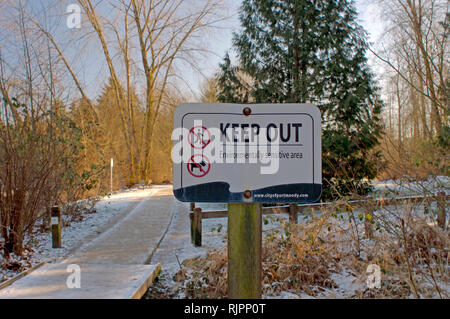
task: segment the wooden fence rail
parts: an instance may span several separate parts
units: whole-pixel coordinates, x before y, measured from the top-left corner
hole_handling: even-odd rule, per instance
[[[297,223],[298,219],[298,214],[303,212],[304,208],[321,209],[332,206],[339,210],[352,210],[358,207],[365,206],[369,207],[373,211],[384,206],[407,202],[428,202],[438,201],[439,206],[438,223],[444,229],[446,222],[446,201],[450,200],[450,196],[443,193],[439,193],[434,196],[410,196],[391,198],[386,198],[354,200],[344,202],[325,202],[309,204],[294,204],[270,207],[262,207],[262,214],[288,214],[290,223]],[[195,207],[195,203],[190,203],[191,242],[196,246],[202,246],[202,220],[212,218],[222,218],[228,215],[226,210],[212,211],[202,211],[201,208]]]

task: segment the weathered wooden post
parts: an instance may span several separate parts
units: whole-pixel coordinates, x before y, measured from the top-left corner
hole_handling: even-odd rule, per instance
[[[195,203],[194,202],[190,202],[189,215],[190,221],[190,225],[191,241],[194,245],[194,229],[193,224],[194,220],[194,216],[193,212],[195,207]]]
[[[192,212],[189,213],[190,225],[190,231],[191,239],[191,243],[194,244],[194,225],[193,227],[194,221],[194,213]]]
[[[297,224],[298,222],[298,211],[297,204],[290,204],[289,207],[289,222]]]
[[[62,247],[61,242],[61,215],[60,208],[57,206],[53,206],[51,210],[51,218],[52,238],[52,248],[60,248]]]
[[[191,223],[191,240],[195,247],[196,246],[201,246],[202,244],[202,219],[201,215],[202,211],[201,208],[194,208],[194,212],[190,213]]]
[[[446,225],[446,205],[445,192],[440,192],[436,195],[438,195],[438,207],[437,220],[438,226],[442,228],[443,229],[445,229]]]
[[[374,237],[373,217],[373,211],[371,210],[366,210],[364,216],[364,226],[365,234],[368,239],[373,239]]]
[[[262,278],[261,260],[262,242],[262,229],[261,208],[261,204],[237,203],[230,203],[228,206],[228,297],[232,299],[257,299],[261,298],[262,290],[261,284]]]
[[[113,158],[111,158],[110,169],[110,192],[112,196],[113,190],[113,169],[114,163]]]

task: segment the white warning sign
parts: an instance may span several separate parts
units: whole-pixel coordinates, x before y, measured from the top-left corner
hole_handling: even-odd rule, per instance
[[[280,202],[313,202],[319,199],[322,191],[321,170],[321,118],[319,108],[310,104],[261,104],[251,105],[229,104],[182,104],[174,111],[174,131],[172,137],[174,143],[172,152],[174,196],[181,201],[210,202],[265,202],[269,203]]]

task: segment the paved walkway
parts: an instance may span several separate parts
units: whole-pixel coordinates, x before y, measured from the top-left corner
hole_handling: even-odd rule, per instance
[[[203,248],[194,248],[191,242],[190,233],[190,224],[188,206],[187,204],[176,201],[173,205],[173,220],[167,233],[160,245],[152,257],[151,262],[154,263],[160,263],[165,271],[169,271],[178,270],[179,266],[178,262],[182,262],[184,259],[192,257],[192,252],[194,251],[198,253],[204,250]]]
[[[207,219],[203,220],[202,247],[194,247],[191,241],[190,232],[189,203],[183,203],[176,200],[173,204],[173,214],[172,221],[166,235],[153,255],[150,263],[161,263],[163,270],[167,273],[174,273],[180,269],[180,264],[186,259],[205,256],[211,248],[217,249],[227,245],[224,241],[226,234],[226,226],[227,222],[224,218],[214,219]],[[196,203],[196,207],[200,207],[207,210],[222,209],[222,207],[218,208],[217,204]],[[212,226],[217,229],[218,224],[225,224],[223,232],[211,231]]]
[[[100,298],[140,298],[145,292],[160,269],[160,265],[147,265],[148,262],[167,231],[172,219],[176,205],[171,186],[154,186],[151,196],[141,201],[127,214],[113,226],[88,243],[78,249],[72,257],[60,263],[45,265],[0,291],[0,298]],[[67,271],[67,267],[72,264],[79,265],[81,272],[81,288],[69,289],[66,283],[71,273]]]

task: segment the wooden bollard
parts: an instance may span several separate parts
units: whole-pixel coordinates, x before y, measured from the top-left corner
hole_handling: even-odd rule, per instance
[[[297,224],[298,222],[298,211],[297,204],[290,204],[289,207],[289,222],[292,223]]]
[[[61,214],[59,206],[55,206],[51,208],[51,220],[52,240],[52,248],[60,248],[62,247],[61,242]]]
[[[364,225],[365,233],[367,238],[372,239],[374,238],[373,219],[373,211],[366,211],[364,215]]]
[[[446,203],[445,194],[444,192],[440,192],[436,195],[438,195],[438,207],[437,220],[438,226],[445,230],[446,224]]]
[[[262,229],[261,204],[237,203],[229,203],[228,208],[228,297],[231,299],[260,299],[262,292],[262,270],[261,263]]]
[[[191,202],[190,205],[190,211],[193,212],[195,208],[195,202]]]
[[[202,245],[202,225],[201,208],[194,208],[194,212],[190,213],[191,223],[191,240],[194,245],[194,246],[198,246],[198,247]]]
[[[194,216],[193,212],[191,212],[189,214],[190,224],[190,228],[191,242],[193,245],[194,241],[194,237],[193,233],[194,229],[193,224],[194,220]]]

